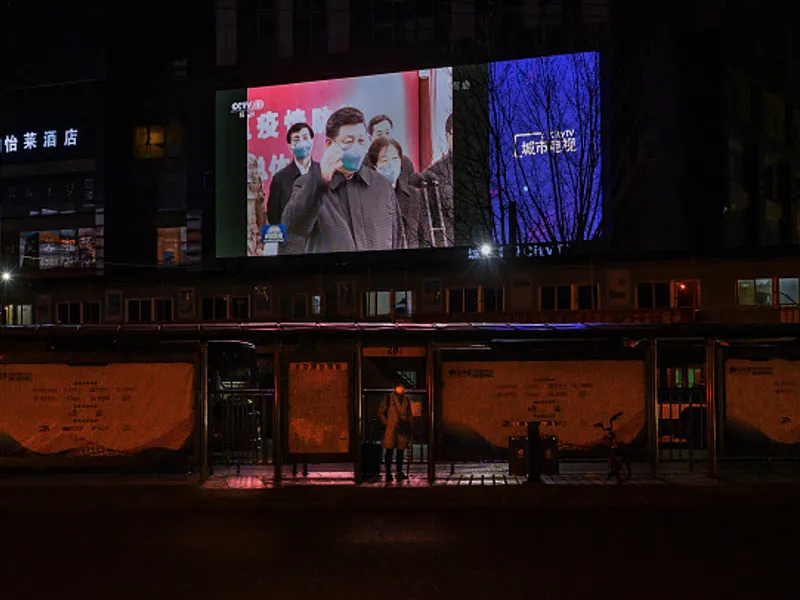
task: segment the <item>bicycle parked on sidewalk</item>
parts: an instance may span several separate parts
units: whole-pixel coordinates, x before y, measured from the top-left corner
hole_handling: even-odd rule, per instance
[[[616,440],[617,436],[614,430],[614,422],[621,417],[623,413],[619,412],[614,415],[610,418],[608,428],[601,422],[596,423],[593,427],[601,429],[605,432],[604,441],[607,442],[609,451],[608,458],[608,470],[607,479],[615,479],[619,485],[630,480],[631,476],[631,467],[629,461],[625,458],[622,447]]]

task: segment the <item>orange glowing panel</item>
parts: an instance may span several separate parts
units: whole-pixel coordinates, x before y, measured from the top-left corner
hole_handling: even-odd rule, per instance
[[[288,444],[289,452],[295,454],[331,454],[348,453],[350,444],[349,377],[348,364],[344,362],[297,362],[289,364],[288,417]]]
[[[0,364],[0,448],[5,456],[18,454],[98,456],[135,454],[150,449],[180,450],[192,436],[195,424],[194,366],[189,363],[129,363],[100,366],[72,366],[61,364]]]

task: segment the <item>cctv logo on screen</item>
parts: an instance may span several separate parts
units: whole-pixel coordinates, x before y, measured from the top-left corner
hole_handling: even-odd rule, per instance
[[[261,99],[257,99],[253,101],[246,101],[236,102],[231,104],[231,114],[237,114],[241,117],[246,115],[251,112],[264,109],[264,101]]]
[[[286,236],[286,226],[282,224],[277,224],[275,225],[266,225],[262,226],[261,234],[263,243],[274,242],[282,243],[285,242]]]

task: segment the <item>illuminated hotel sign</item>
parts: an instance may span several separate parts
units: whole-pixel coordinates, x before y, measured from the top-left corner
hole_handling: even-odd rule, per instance
[[[9,133],[0,136],[0,153],[8,155],[33,151],[40,149],[53,149],[65,147],[77,147],[79,130],[72,128],[63,130],[30,131],[19,134]]]

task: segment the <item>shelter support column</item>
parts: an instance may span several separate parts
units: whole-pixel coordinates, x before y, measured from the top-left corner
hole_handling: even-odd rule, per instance
[[[653,339],[650,343],[646,362],[647,368],[647,408],[646,413],[648,420],[648,442],[651,465],[651,469],[653,478],[658,478],[659,474],[659,463],[660,459],[659,452],[659,392],[658,388],[659,384],[658,351],[658,339]]]
[[[200,446],[201,457],[200,464],[200,477],[201,481],[207,480],[209,476],[209,362],[208,358],[209,350],[208,342],[203,342],[201,352],[201,402]]]
[[[276,344],[274,352],[273,417],[273,429],[272,433],[273,443],[273,481],[275,485],[280,485],[282,481],[283,464],[282,421],[282,416],[283,412],[282,407],[283,402],[282,391],[282,349],[280,344]]]
[[[708,339],[706,343],[706,373],[705,380],[706,402],[706,415],[708,454],[709,476],[716,477],[718,473],[717,454],[717,431],[718,373],[718,343],[716,339]]]
[[[363,346],[361,342],[357,342],[355,350],[354,387],[355,413],[356,419],[354,453],[354,475],[356,484],[362,483],[362,446],[364,439],[364,403],[363,384],[362,380]]]
[[[433,342],[429,342],[426,357],[426,385],[428,405],[428,429],[427,472],[428,483],[432,485],[436,479],[436,431],[435,427],[436,420],[435,381],[434,381],[436,369],[436,348]]]

